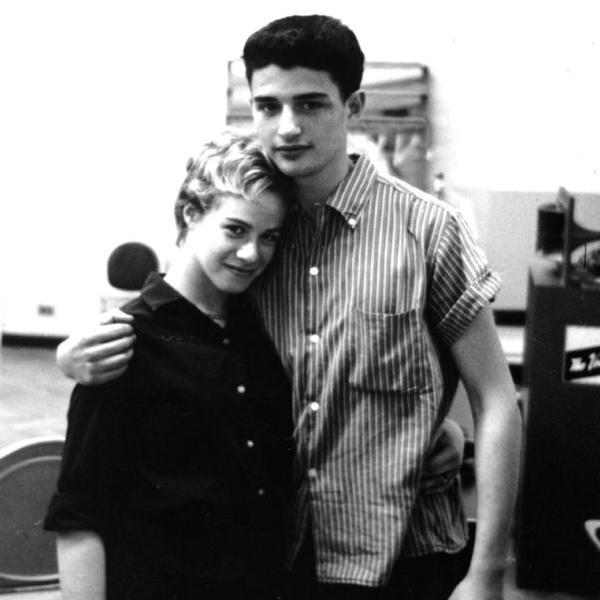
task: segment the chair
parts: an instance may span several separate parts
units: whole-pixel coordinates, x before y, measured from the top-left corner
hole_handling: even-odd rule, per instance
[[[592,519],[584,522],[584,526],[590,539],[600,552],[600,519]]]
[[[148,274],[152,271],[157,271],[159,267],[159,260],[154,250],[146,244],[139,242],[127,242],[118,246],[110,253],[107,263],[107,277],[110,288],[101,297],[101,311],[121,306],[136,295],[141,289]]]
[[[44,437],[18,442],[0,449],[0,593],[46,587],[55,588],[58,584],[58,574],[55,545],[55,535],[42,529],[42,523],[50,498],[56,487],[64,441],[57,437]]]

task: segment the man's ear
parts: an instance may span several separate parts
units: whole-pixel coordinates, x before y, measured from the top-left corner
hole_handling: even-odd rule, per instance
[[[366,99],[364,91],[360,90],[356,90],[347,98],[346,104],[349,110],[349,118],[356,118],[360,117],[364,109],[365,105]]]

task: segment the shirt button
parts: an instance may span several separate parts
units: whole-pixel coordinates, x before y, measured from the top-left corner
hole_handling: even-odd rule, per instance
[[[356,218],[352,217],[348,219],[348,222],[349,226],[354,227],[356,226],[357,222]]]
[[[248,440],[247,439],[246,444],[248,448],[253,448],[255,444],[254,443],[252,440]]]
[[[265,492],[264,488],[259,488],[257,491],[258,496],[262,496],[266,493]]]
[[[309,274],[313,276],[314,276],[318,275],[319,271],[319,269],[318,268],[313,266],[309,270]]]
[[[246,391],[246,389],[244,385],[238,385],[236,389],[239,394],[244,394]]]
[[[309,478],[316,478],[317,474],[317,469],[315,468],[312,468],[308,469],[308,474]]]
[[[310,342],[314,344],[318,343],[320,340],[320,336],[317,334],[311,334],[309,337]]]
[[[309,405],[310,410],[314,412],[318,411],[320,408],[320,406],[318,402],[311,402]]]
[[[229,345],[230,343],[230,339],[228,338],[223,338],[222,342],[224,346],[225,345]]]

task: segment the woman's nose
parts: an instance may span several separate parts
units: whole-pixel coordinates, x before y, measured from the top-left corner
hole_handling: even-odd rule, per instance
[[[253,262],[257,260],[258,256],[258,251],[255,242],[248,242],[240,247],[235,254],[238,258],[247,262]]]

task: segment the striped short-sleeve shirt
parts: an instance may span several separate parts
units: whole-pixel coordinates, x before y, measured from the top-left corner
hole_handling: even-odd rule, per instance
[[[420,474],[433,434],[448,412],[458,379],[447,349],[464,333],[482,306],[491,300],[500,286],[459,213],[449,205],[398,180],[379,174],[366,157],[361,158],[312,219],[300,210],[294,213],[274,263],[256,288],[259,309],[293,383],[293,402],[299,483],[290,546],[290,557],[299,549],[307,523],[312,524],[318,577],[321,582],[377,586],[386,584],[395,561],[402,556],[416,556],[439,551],[457,551],[465,545],[465,527],[458,482],[442,493],[419,494]]]

